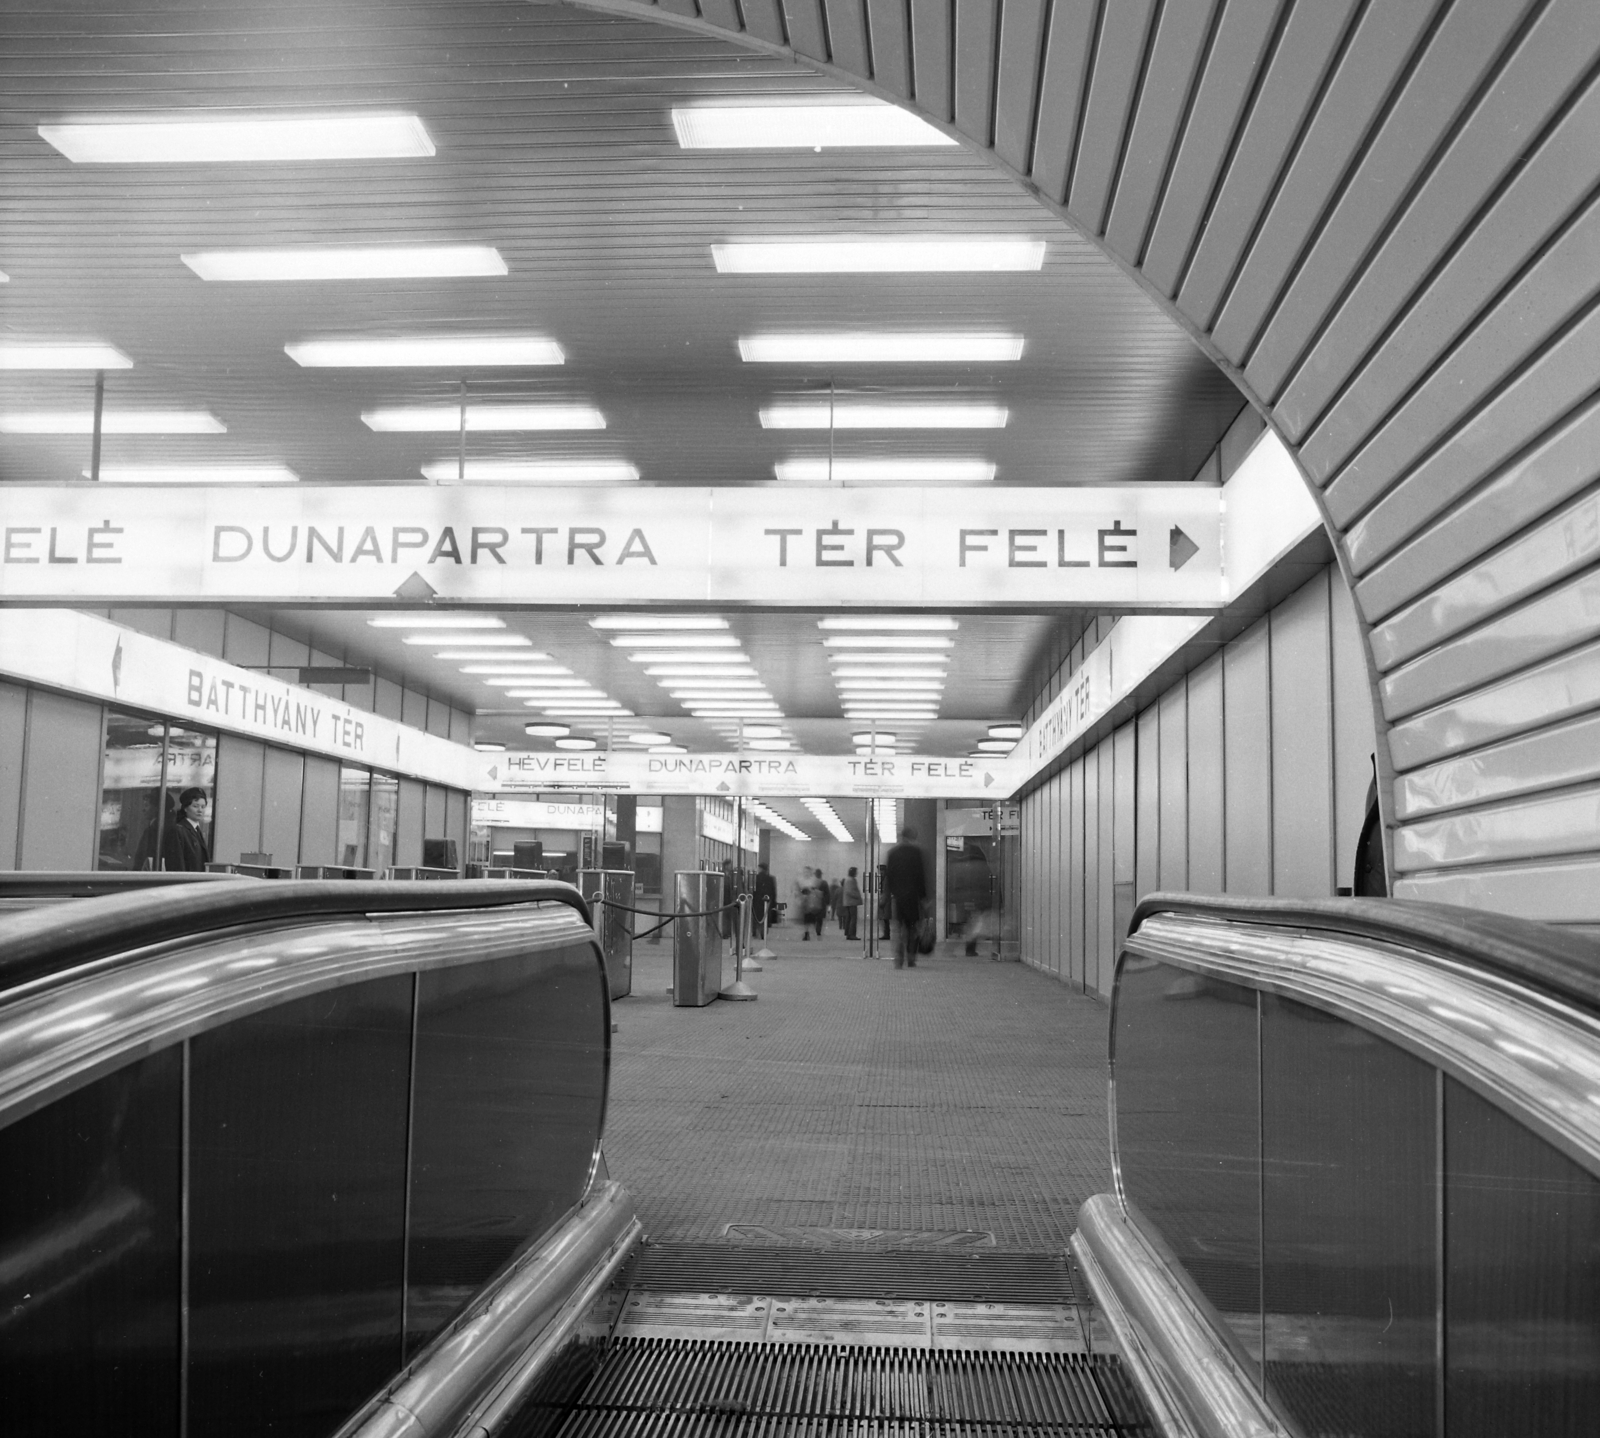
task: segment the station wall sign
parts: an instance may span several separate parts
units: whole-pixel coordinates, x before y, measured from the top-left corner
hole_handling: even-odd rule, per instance
[[[471,822],[475,825],[571,831],[602,831],[605,826],[606,810],[599,804],[572,802],[557,802],[515,798],[492,798],[475,796],[471,805]]]
[[[838,755],[712,753],[670,755],[598,750],[582,753],[509,752],[492,756],[486,787],[490,793],[606,791],[639,794],[775,797],[1005,797],[1014,785],[1008,761],[908,756],[872,760]]]
[[[1210,610],[1223,604],[1221,490],[1197,485],[951,488],[760,485],[751,487],[233,486],[138,488],[103,485],[8,486],[0,540],[0,601],[130,603],[331,603],[366,606],[433,600],[486,605],[703,603],[810,608],[825,606],[1045,607],[1074,604],[1142,610]]]
[[[365,711],[309,689],[298,687],[86,614],[70,610],[0,609],[0,674],[166,716],[179,722],[228,732],[466,790],[477,788],[485,757],[468,747]]]

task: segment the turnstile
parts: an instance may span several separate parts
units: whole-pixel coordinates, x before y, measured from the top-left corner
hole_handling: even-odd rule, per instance
[[[631,870],[606,870],[584,869],[579,872],[578,892],[594,907],[594,923],[604,956],[610,997],[614,1000],[631,993],[632,971],[633,916],[629,911],[634,905],[635,877]]]
[[[673,936],[674,979],[673,1006],[703,1007],[715,1001],[722,986],[723,943],[720,908],[724,902],[722,873],[703,871],[681,871],[675,874]]]

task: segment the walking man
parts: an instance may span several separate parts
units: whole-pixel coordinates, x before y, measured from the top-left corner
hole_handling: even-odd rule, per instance
[[[919,934],[926,891],[922,852],[915,842],[916,832],[907,826],[902,831],[901,841],[890,850],[884,866],[885,887],[893,909],[894,923],[895,967],[915,966],[918,950]]]

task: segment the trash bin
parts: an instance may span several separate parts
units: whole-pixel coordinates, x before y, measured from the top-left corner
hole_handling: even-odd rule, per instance
[[[595,907],[595,926],[604,956],[610,998],[615,999],[631,994],[633,915],[627,911],[634,906],[634,874],[629,870],[602,870],[586,869],[579,872],[578,888],[583,897],[593,905],[597,896],[607,901]]]
[[[674,915],[698,914],[703,916],[673,918],[674,1006],[704,1007],[715,1000],[722,985],[723,942],[719,915],[714,912],[723,904],[723,876],[718,872],[686,871],[675,874]]]

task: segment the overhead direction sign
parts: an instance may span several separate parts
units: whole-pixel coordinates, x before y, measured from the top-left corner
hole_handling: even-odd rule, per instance
[[[911,488],[771,485],[715,488],[619,486],[223,486],[8,486],[0,542],[0,602],[293,603],[361,605],[430,602],[490,605],[698,603],[807,608],[823,606],[1095,606],[1125,610],[1209,610],[1223,604],[1220,489],[1193,485],[1070,487]]]

